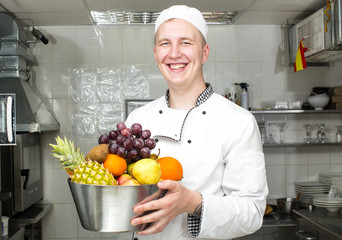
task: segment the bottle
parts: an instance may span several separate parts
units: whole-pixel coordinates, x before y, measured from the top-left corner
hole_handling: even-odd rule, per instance
[[[245,109],[249,110],[249,96],[247,87],[250,86],[247,83],[243,82],[241,83],[235,83],[236,85],[240,85],[241,89],[240,98],[241,103],[241,107],[245,108]]]

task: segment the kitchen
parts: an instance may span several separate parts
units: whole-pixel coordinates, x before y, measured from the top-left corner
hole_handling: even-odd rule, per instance
[[[101,8],[96,1],[75,1],[71,7],[68,0],[63,4],[50,1],[35,5],[29,2],[17,4],[5,2],[0,5],[0,10],[13,12],[19,19],[30,18],[50,42],[46,45],[40,42],[29,45],[37,64],[31,67],[35,79],[32,83],[44,100],[49,102],[60,125],[59,132],[42,132],[42,163],[43,203],[53,204],[52,210],[42,219],[42,234],[44,239],[132,239],[130,234],[115,234],[91,232],[83,229],[79,222],[73,200],[66,182],[67,174],[59,168],[57,161],[51,155],[51,150],[47,143],[53,142],[56,135],[72,137],[72,124],[70,114],[72,107],[72,96],[69,69],[119,68],[125,65],[142,66],[147,68],[149,88],[149,98],[154,99],[165,93],[166,85],[154,61],[153,52],[153,25],[119,25],[94,27],[89,20],[87,8],[96,10],[123,9],[122,5],[106,2]],[[341,62],[332,62],[327,66],[309,66],[304,70],[294,73],[293,66],[289,67],[289,60],[287,34],[287,20],[300,21],[325,5],[327,1],[288,1],[286,7],[279,1],[257,0],[259,1],[228,1],[231,8],[242,9],[249,7],[246,13],[242,14],[233,25],[213,24],[209,25],[208,41],[210,48],[209,61],[204,65],[206,81],[212,84],[216,92],[225,95],[235,82],[248,82],[250,108],[261,109],[266,102],[285,101],[304,101],[311,92],[313,87],[330,87],[342,85]],[[318,180],[319,172],[342,172],[342,151],[340,145],[300,146],[293,145],[287,146],[279,146],[265,147],[266,165],[270,193],[268,198],[295,197],[295,182]],[[329,140],[334,142],[337,125],[342,125],[341,113],[321,113],[317,114],[256,114],[257,120],[278,121],[288,121],[284,134],[285,141],[291,143],[302,143],[305,136],[304,124],[325,123]],[[77,142],[85,153],[94,142],[84,142]],[[162,9],[146,0],[144,6],[155,6],[155,11]],[[223,2],[217,1],[218,8],[226,9]],[[279,139],[279,130],[274,128],[275,140]],[[32,27],[30,21],[24,22]],[[185,0],[176,3],[187,3]]]

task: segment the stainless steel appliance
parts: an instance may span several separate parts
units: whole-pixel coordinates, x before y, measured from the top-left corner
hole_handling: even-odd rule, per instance
[[[299,44],[299,42],[303,39],[303,44],[308,50],[304,53],[306,61],[310,63],[323,62],[329,62],[340,61],[342,58],[342,0],[331,1],[330,9],[324,7],[300,22],[296,24],[289,29],[290,51],[290,61],[294,63]],[[330,16],[329,22],[326,13]]]
[[[41,170],[40,143],[40,134],[36,133],[25,133],[21,134],[17,134],[17,146],[3,146],[1,149],[1,189],[5,192],[12,192],[12,198],[3,202],[4,208],[6,208],[7,214],[10,215],[23,211],[42,199],[43,196],[42,191]]]
[[[0,94],[14,93],[16,97],[16,123],[15,127],[17,132],[31,132],[52,131],[59,130],[59,124],[53,114],[48,100],[44,100],[40,97],[38,92],[34,90],[29,82],[32,78],[31,69],[33,58],[30,53],[29,42],[26,31],[21,23],[10,15],[4,12],[0,12],[0,89]],[[3,117],[2,113],[0,112],[1,116]]]

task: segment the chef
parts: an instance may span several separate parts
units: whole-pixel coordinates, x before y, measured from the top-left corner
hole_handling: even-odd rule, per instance
[[[154,56],[159,69],[168,85],[168,89],[165,95],[135,110],[128,116],[126,124],[140,123],[145,129],[150,129],[159,149],[161,157],[170,156],[179,160],[183,167],[183,179],[179,181],[166,180],[158,183],[159,189],[167,189],[167,193],[163,198],[138,204],[133,209],[136,215],[131,221],[131,225],[138,225],[152,223],[147,229],[137,232],[138,239],[225,239],[236,238],[253,233],[261,227],[268,193],[263,150],[256,121],[251,113],[214,92],[213,87],[203,79],[203,66],[209,57],[209,47],[206,41],[208,29],[206,22],[201,14],[197,9],[181,5],[176,5],[162,11],[155,24],[155,35]],[[156,210],[149,214],[141,216],[142,212]]]

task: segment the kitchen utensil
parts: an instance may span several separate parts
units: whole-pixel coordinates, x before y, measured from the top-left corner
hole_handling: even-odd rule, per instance
[[[298,200],[297,202],[296,198],[281,198],[277,199],[277,208],[284,214],[291,214],[292,210],[298,208]]]
[[[131,218],[135,215],[132,209],[135,204],[143,200],[158,191],[156,184],[148,185],[117,186],[112,186],[92,185],[75,183],[68,179],[68,183],[72,194],[81,223],[82,227],[88,230],[100,232],[127,232],[140,230],[141,226],[132,226],[130,223]]]
[[[340,126],[336,126],[337,130],[336,132],[335,141],[338,143],[342,143],[342,125],[338,125]]]
[[[279,142],[277,143],[284,143],[284,129],[287,127],[288,123],[284,121],[279,121],[275,122],[271,122],[270,124],[278,128],[279,130]]]
[[[318,124],[317,137],[316,142],[322,143],[326,143],[330,141],[329,140],[327,137],[325,130],[325,123],[320,123]]]
[[[306,129],[306,137],[304,138],[304,142],[307,143],[313,143],[314,141],[313,137],[312,139],[312,134],[313,126],[310,124],[304,124],[304,128]]]
[[[268,122],[264,121],[258,121],[258,125],[261,137],[261,140],[263,144],[266,143],[267,139],[266,128],[266,123]]]
[[[316,95],[311,95],[307,97],[307,102],[316,110],[323,110],[323,108],[327,106],[329,102],[330,97],[326,94],[318,94]]]
[[[267,122],[266,124],[268,128],[268,136],[266,140],[266,143],[271,144],[273,144],[277,142],[274,140],[274,136],[272,130],[272,126],[273,126],[275,125],[271,122]]]

